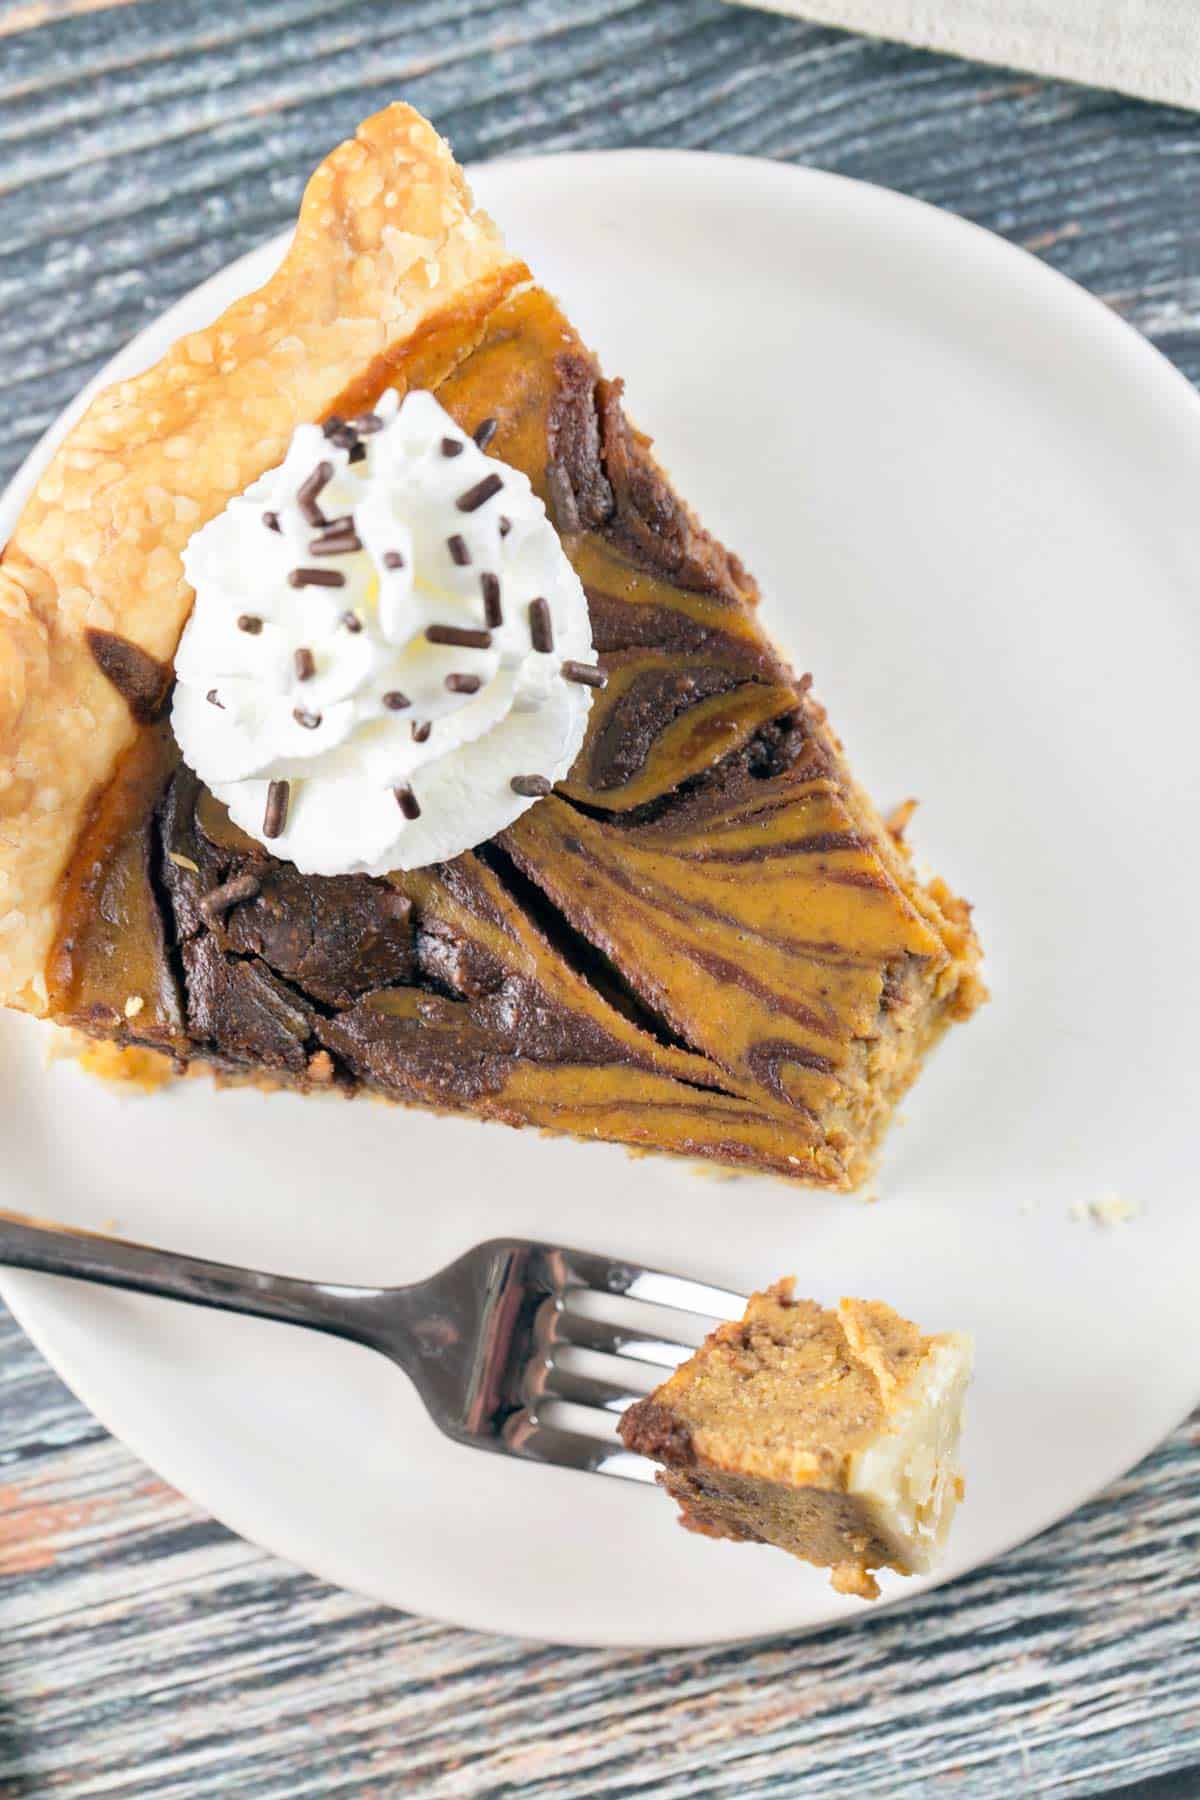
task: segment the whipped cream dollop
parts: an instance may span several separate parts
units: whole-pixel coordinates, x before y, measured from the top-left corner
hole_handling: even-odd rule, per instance
[[[192,537],[182,559],[196,602],[178,650],[172,725],[186,762],[225,805],[236,824],[307,874],[387,873],[451,858],[503,830],[569,771],[583,741],[593,688],[598,685],[585,592],[525,474],[483,453],[490,424],[468,437],[431,393],[386,391],[371,414],[298,427],[283,463],[258,480]]]

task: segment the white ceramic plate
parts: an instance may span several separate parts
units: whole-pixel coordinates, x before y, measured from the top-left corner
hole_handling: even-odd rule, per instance
[[[816,681],[865,781],[884,804],[919,794],[918,849],[977,902],[995,1000],[935,1057],[888,1148],[877,1206],[757,1179],[709,1179],[685,1165],[384,1108],[215,1091],[198,1081],[151,1100],[119,1096],[65,1063],[43,1069],[39,1026],[5,1021],[3,1194],[7,1204],[219,1257],[327,1279],[404,1282],[497,1232],[559,1238],[745,1289],[792,1270],[814,1297],[883,1296],[930,1327],[970,1327],[979,1340],[965,1502],[944,1574],[963,1572],[1060,1518],[1150,1449],[1196,1400],[1200,1220],[1194,1197],[1200,978],[1196,850],[1200,407],[1186,382],[1102,306],[1027,256],[953,218],[871,187],[760,161],[642,152],[535,160],[479,170],[479,194],[628,388],[628,403],[705,519],[744,553],[764,585],[768,622]],[[693,1644],[861,1616],[821,1576],[769,1550],[710,1543],[677,1530],[667,1500],[635,1484],[515,1464],[440,1439],[399,1373],[367,1353],[283,1328],[13,1275],[3,1290],[36,1341],[101,1419],[182,1490],[238,1531],[335,1581],[405,1608],[476,1627],[586,1644]],[[278,243],[230,267],[143,334],[107,373],[139,367],[269,272]],[[1109,1233],[1069,1215],[1112,1190],[1144,1210]]]

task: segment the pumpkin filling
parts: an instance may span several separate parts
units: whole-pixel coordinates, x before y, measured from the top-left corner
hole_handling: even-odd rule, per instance
[[[568,778],[495,840],[448,863],[384,877],[304,875],[238,830],[177,756],[154,669],[130,668],[118,642],[92,648],[110,680],[135,687],[141,734],[92,815],[67,875],[67,906],[51,969],[51,1015],[93,1035],[274,1084],[363,1088],[397,1099],[849,1187],[866,1175],[888,1115],[946,1024],[969,1013],[982,995],[968,910],[939,884],[919,886],[904,853],[850,777],[823,713],[759,628],[754,583],[683,507],[621,409],[619,385],[605,380],[551,298],[530,286],[423,336],[336,407],[345,414],[370,403],[384,386],[431,389],[464,432],[484,431],[489,451],[529,475],[584,586],[605,687],[595,689],[584,744]]]

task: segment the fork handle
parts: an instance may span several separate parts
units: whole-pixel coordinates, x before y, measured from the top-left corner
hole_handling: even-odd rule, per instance
[[[0,1209],[0,1265],[86,1281],[91,1283],[309,1328],[377,1347],[371,1319],[384,1290],[305,1281],[214,1262],[124,1240],[44,1222]]]

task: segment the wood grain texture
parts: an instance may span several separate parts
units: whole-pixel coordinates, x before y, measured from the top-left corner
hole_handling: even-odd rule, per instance
[[[0,36],[26,31],[58,19],[132,3],[132,0],[25,0],[25,2],[0,7]]]
[[[1200,1422],[1194,1420],[1147,1462],[1055,1531],[898,1615],[747,1648],[628,1655],[527,1646],[401,1617],[299,1575],[205,1520],[111,1439],[64,1389],[8,1319],[0,1316],[0,1796],[110,1797],[543,1796],[879,1796],[883,1800],[1127,1793],[1170,1800],[1200,1795]],[[788,158],[878,181],[979,220],[1081,281],[1133,321],[1194,380],[1200,379],[1200,120],[1185,114],[884,45],[707,0],[380,0],[257,0],[253,7],[170,0],[81,8],[76,0],[0,0],[0,469],[7,474],[74,391],[126,338],[199,280],[290,221],[307,171],[370,108],[400,93],[436,117],[463,157],[626,144],[682,145]]]

